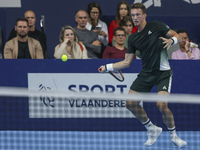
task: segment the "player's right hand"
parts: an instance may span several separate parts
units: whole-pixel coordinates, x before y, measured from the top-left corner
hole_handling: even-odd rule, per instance
[[[105,73],[106,72],[105,67],[105,65],[102,65],[99,69],[98,67],[98,71],[102,73]]]

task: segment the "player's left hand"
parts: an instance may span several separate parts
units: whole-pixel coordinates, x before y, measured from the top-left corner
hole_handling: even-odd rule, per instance
[[[163,38],[165,37],[161,37],[159,38],[163,40],[163,44],[165,44],[164,48],[168,48],[166,49],[168,50],[173,42],[171,39]]]

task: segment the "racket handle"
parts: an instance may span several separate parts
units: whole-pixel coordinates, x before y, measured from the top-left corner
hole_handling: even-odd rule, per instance
[[[102,68],[97,69],[99,70],[100,73],[102,70]]]

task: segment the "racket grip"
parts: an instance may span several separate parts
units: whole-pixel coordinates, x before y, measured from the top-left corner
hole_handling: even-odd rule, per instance
[[[99,70],[100,73],[102,70],[102,68],[97,69]]]

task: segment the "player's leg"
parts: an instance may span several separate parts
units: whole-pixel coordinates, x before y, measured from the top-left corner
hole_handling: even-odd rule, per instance
[[[144,125],[147,130],[148,139],[145,143],[144,145],[149,146],[150,146],[155,143],[155,142],[162,131],[162,128],[155,126],[150,120],[147,116],[147,115],[145,111],[139,104],[141,102],[137,101],[139,102],[129,101],[127,101],[126,104],[127,109],[132,112],[139,121]],[[153,86],[151,82],[148,82],[148,77],[149,77],[148,73],[142,72],[141,72],[131,86],[129,93],[132,94],[139,94],[139,92],[150,92],[150,91]]]
[[[156,105],[159,110],[160,111],[162,115],[163,121],[168,128],[173,128],[175,126],[174,119],[173,115],[171,111],[168,107],[168,103],[158,102],[157,101]],[[162,91],[158,92],[158,95],[169,95],[169,93],[165,91]]]
[[[139,105],[140,101],[136,102],[137,101],[126,101],[126,108],[133,113],[138,120],[142,123],[147,121],[148,119],[147,115],[144,109]],[[137,94],[139,93],[130,89],[129,92],[131,94]]]
[[[169,108],[167,103],[157,102],[157,106],[161,113],[162,113],[163,121],[167,127],[170,132],[170,137],[173,144],[179,147],[183,147],[184,146],[188,144],[183,140],[178,137],[176,133],[176,131],[174,119],[173,115],[170,109]],[[162,95],[166,94],[168,95],[169,93],[165,91],[161,91],[159,92],[158,93],[158,94],[162,94]]]
[[[157,102],[157,107],[162,114],[163,120],[163,121],[167,127],[170,132],[170,137],[173,144],[179,147],[183,147],[183,146],[187,145],[187,143],[179,138],[176,133],[175,123],[173,115],[170,109],[169,108],[167,103]],[[159,73],[158,82],[156,83],[157,89],[159,95],[169,95],[171,87],[171,82],[172,74],[171,69],[170,71],[162,72]]]
[[[161,133],[162,132],[162,128],[155,126],[150,120],[147,116],[146,112],[145,111],[139,104],[140,102],[127,101],[126,104],[127,109],[132,112],[139,121],[144,125],[147,130],[148,139],[145,143],[144,145],[146,146],[150,146],[155,143],[158,137]],[[138,94],[138,93],[132,90],[130,90],[129,93],[134,94]]]

